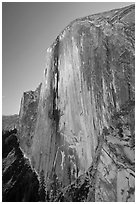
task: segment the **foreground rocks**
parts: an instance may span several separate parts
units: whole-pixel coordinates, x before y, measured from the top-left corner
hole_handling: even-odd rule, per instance
[[[44,199],[48,201],[115,201],[134,201],[135,197],[135,157],[134,106],[135,87],[134,83],[135,73],[135,66],[134,62],[135,56],[135,39],[134,35],[135,23],[134,14],[135,10],[134,5],[124,8],[90,16],[73,21],[57,38],[51,47],[47,50],[46,65],[42,84],[33,93],[32,91],[24,93],[21,104],[19,120],[19,139],[22,150],[26,156],[30,158],[31,166],[43,180],[45,192]]]
[[[33,172],[28,159],[24,158],[24,156],[19,146],[18,140],[17,137],[17,129],[13,129],[13,130],[8,131],[3,131],[2,138],[2,148],[3,146],[2,153],[2,201],[7,202],[36,201],[40,201],[39,190],[39,182],[37,174],[34,171]]]

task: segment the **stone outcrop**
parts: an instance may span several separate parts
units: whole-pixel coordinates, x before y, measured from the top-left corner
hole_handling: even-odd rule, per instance
[[[37,111],[38,106],[40,93],[41,85],[41,83],[35,91],[32,91],[24,92],[23,96],[21,100],[21,103],[19,116],[19,132],[20,138],[19,136],[20,141],[20,145],[23,150],[28,154],[30,153],[30,148],[32,144],[32,138],[34,134],[36,122],[37,121],[37,117],[38,109]]]
[[[134,83],[135,73],[135,66],[134,61],[135,55],[135,51],[134,47],[135,43],[134,30],[135,29],[134,4],[128,7],[90,16],[73,21],[57,38],[51,47],[47,50],[46,65],[42,84],[39,87],[35,92],[28,92],[24,94],[21,104],[19,126],[20,124],[20,145],[23,150],[31,160],[31,164],[39,174],[43,171],[46,178],[47,188],[51,193],[51,187],[55,180],[58,185],[58,189],[63,189],[56,199],[64,201],[96,201],[134,201],[134,168],[135,164],[134,157],[134,105],[135,87]],[[86,192],[83,196],[81,192]]]

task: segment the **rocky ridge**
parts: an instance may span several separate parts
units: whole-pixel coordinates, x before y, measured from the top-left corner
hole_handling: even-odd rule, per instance
[[[2,130],[10,130],[15,128],[18,129],[19,117],[20,116],[16,114],[14,115],[2,115]]]

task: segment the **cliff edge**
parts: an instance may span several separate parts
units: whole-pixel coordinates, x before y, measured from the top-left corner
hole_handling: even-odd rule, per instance
[[[33,92],[24,93],[21,104],[19,120],[19,133],[20,145],[26,155],[30,158],[32,167],[39,173],[44,172],[47,188],[50,193],[53,185],[62,192],[56,196],[57,201],[89,201],[134,201],[134,196],[135,184],[134,180],[135,174],[135,165],[134,138],[135,140],[134,126],[135,68],[135,10],[135,6],[132,5],[127,7],[85,17],[74,21],[67,26],[47,51],[46,56],[46,65],[42,84]]]

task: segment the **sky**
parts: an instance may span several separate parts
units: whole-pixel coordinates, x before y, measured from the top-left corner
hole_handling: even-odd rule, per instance
[[[56,38],[59,33],[74,19],[109,10],[126,6],[134,3],[131,2],[90,2],[86,3],[78,2],[77,3],[71,2],[27,2],[3,2],[2,5],[2,114],[7,115],[18,114],[19,112],[21,99],[23,92],[36,89],[41,81],[43,76],[45,65],[45,60],[46,52],[47,48],[51,45]]]

